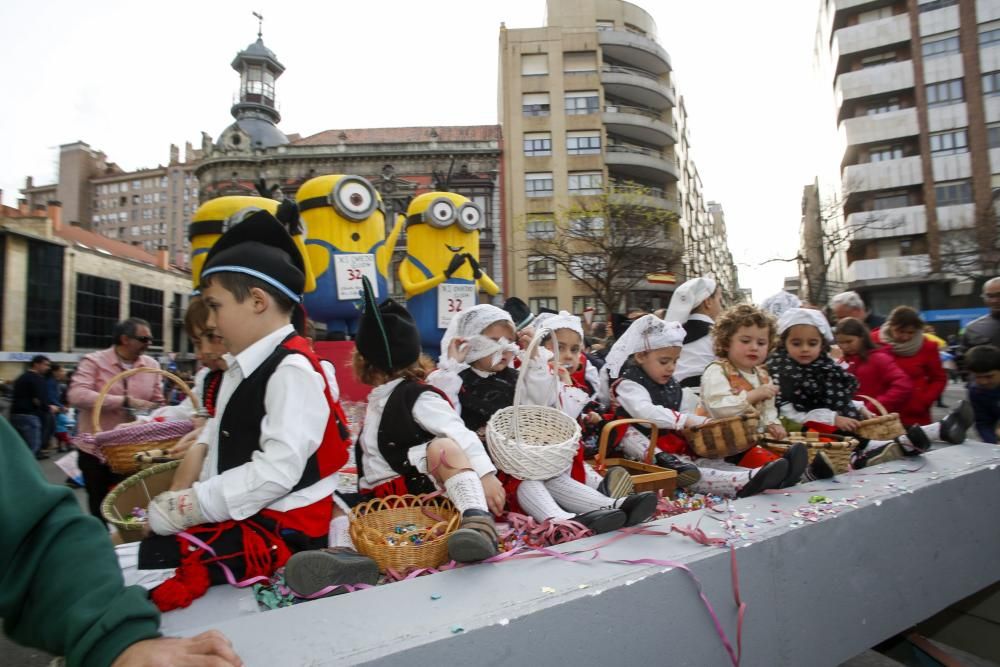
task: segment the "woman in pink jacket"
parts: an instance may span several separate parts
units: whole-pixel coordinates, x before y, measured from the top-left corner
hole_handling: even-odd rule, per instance
[[[907,402],[899,411],[901,421],[905,426],[931,423],[931,407],[943,392],[947,382],[947,377],[941,363],[938,345],[923,336],[924,322],[913,308],[906,306],[898,306],[891,313],[886,323],[872,334],[873,342],[887,345],[897,363],[913,382],[913,389]]]
[[[895,361],[887,348],[879,348],[872,342],[870,332],[864,323],[854,318],[843,318],[837,322],[836,333],[836,341],[844,355],[843,359],[848,365],[848,371],[860,380],[857,394],[872,397],[881,403],[888,412],[899,412],[905,407],[913,388],[913,383],[909,377]],[[874,406],[868,403],[869,410],[875,412]]]

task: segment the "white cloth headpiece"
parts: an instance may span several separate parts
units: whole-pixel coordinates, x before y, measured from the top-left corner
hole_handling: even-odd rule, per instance
[[[536,329],[543,327],[555,331],[561,329],[569,329],[575,332],[580,336],[582,345],[584,335],[581,320],[578,316],[572,314],[567,311],[561,311],[557,314],[544,313],[537,316],[534,321]]]
[[[830,325],[825,316],[820,311],[812,309],[796,308],[791,308],[782,313],[778,321],[778,332],[780,336],[791,327],[797,325],[810,325],[816,327],[827,342],[833,342],[834,338]]]
[[[470,364],[485,357],[493,355],[495,359],[494,364],[498,363],[503,353],[508,352],[516,353],[519,349],[514,341],[507,341],[504,337],[498,342],[481,335],[486,328],[497,322],[507,322],[514,326],[511,316],[504,310],[490,304],[478,304],[453,316],[441,340],[441,356],[446,359],[451,341],[456,337],[465,339],[465,363]]]
[[[718,286],[714,279],[707,277],[698,277],[685,282],[674,292],[664,318],[665,320],[685,324],[689,318],[692,310],[714,294]]]
[[[786,291],[782,290],[764,300],[761,305],[762,309],[768,312],[777,318],[789,309],[801,307],[802,303],[798,297]]]
[[[620,338],[615,342],[606,358],[606,365],[612,377],[618,377],[621,368],[629,357],[638,352],[650,351],[670,347],[681,347],[685,336],[685,332],[681,324],[674,321],[664,321],[651,314],[642,317],[634,321]]]

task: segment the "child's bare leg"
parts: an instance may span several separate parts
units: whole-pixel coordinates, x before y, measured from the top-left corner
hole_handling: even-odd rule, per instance
[[[449,536],[448,545],[450,558],[460,562],[473,562],[486,559],[497,553],[497,535],[482,482],[471,466],[467,456],[457,443],[447,438],[437,438],[427,446],[427,468],[429,473],[444,486],[446,494],[462,515],[461,527]]]

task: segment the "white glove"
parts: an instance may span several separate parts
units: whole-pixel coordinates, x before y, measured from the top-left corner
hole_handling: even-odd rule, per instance
[[[147,510],[148,524],[151,530],[158,535],[169,535],[178,533],[196,525],[207,523],[207,519],[200,509],[196,494],[192,488],[179,491],[170,491],[162,493],[154,498]]]

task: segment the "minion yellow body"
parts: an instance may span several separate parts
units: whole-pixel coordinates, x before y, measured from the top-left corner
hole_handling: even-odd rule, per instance
[[[416,320],[424,350],[437,357],[440,341],[446,327],[446,320],[477,302],[479,290],[495,296],[500,289],[479,265],[479,230],[485,226],[485,214],[476,204],[464,196],[447,192],[429,192],[416,197],[409,205],[406,218],[407,242],[407,255],[399,267],[399,277],[407,298],[407,308]]]
[[[295,196],[306,231],[305,247],[316,281],[314,290],[306,292],[305,305],[310,318],[326,325],[327,331],[354,335],[362,311],[361,278],[366,275],[377,292],[376,298],[385,299],[388,295],[388,274],[393,250],[403,227],[404,217],[399,215],[387,240],[386,235],[386,213],[378,193],[366,179],[351,175],[325,175],[311,179],[302,185]]]
[[[253,196],[226,196],[210,200],[198,207],[189,226],[189,237],[191,249],[191,265],[193,286],[196,290],[200,282],[200,275],[208,252],[229,225],[237,223],[244,215],[257,210],[266,210],[275,215],[280,202],[268,198]],[[306,292],[315,288],[315,280],[311,269],[302,234],[295,234],[292,238],[302,254],[306,270]]]

